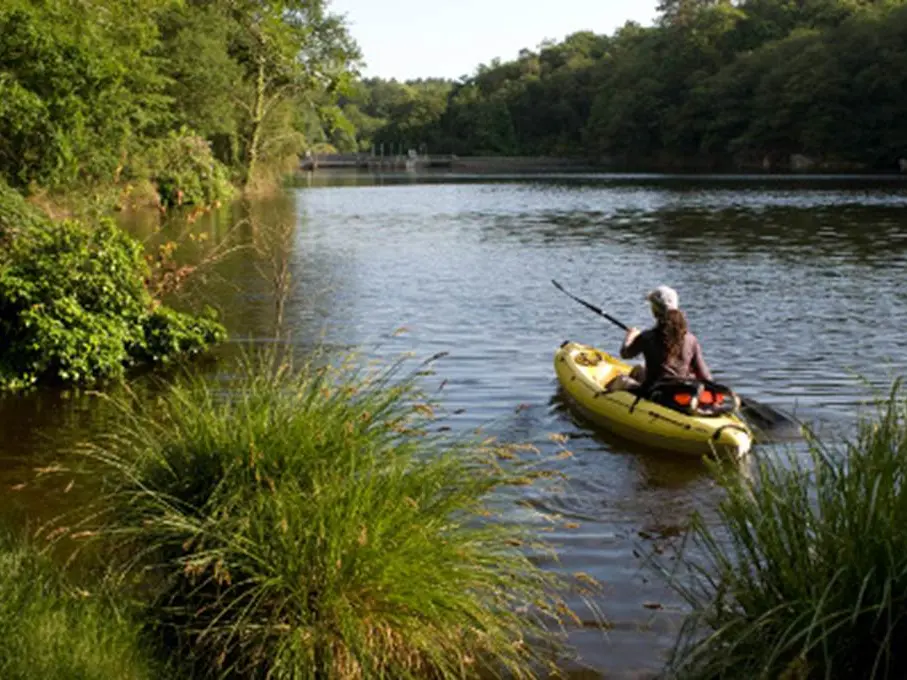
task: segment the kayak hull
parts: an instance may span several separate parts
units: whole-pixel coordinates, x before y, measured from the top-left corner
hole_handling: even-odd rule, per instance
[[[698,416],[685,414],[644,399],[637,399],[636,395],[626,391],[607,392],[604,387],[616,376],[629,373],[632,366],[591,346],[567,341],[557,351],[554,358],[555,372],[572,409],[596,427],[648,447],[693,456],[723,456],[742,457],[750,451],[754,436],[746,424],[736,413],[713,416]]]

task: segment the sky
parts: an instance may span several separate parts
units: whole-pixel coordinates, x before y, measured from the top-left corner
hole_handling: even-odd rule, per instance
[[[559,41],[573,32],[587,30],[607,35],[630,20],[649,26],[654,19],[657,0],[330,0],[331,11],[345,16],[351,33],[360,46],[366,66],[362,70],[363,75],[402,80],[430,77],[457,78],[474,73],[477,66],[498,57],[504,61],[515,59],[522,48],[535,50],[542,41],[548,39]]]

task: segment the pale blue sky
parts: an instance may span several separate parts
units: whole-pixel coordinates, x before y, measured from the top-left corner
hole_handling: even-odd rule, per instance
[[[521,48],[535,49],[544,39],[560,40],[571,33],[582,30],[610,34],[629,19],[648,26],[655,17],[655,0],[332,0],[330,6],[333,12],[345,15],[352,34],[359,44],[367,64],[363,71],[364,76],[404,79],[432,76],[454,78],[473,73],[478,65],[499,57],[505,61],[515,58]]]

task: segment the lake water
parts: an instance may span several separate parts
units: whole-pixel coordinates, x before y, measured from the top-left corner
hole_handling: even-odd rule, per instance
[[[559,561],[550,568],[591,574],[605,586],[595,603],[609,622],[605,630],[576,602],[585,623],[569,633],[592,677],[637,677],[660,669],[682,617],[682,606],[639,556],[665,546],[695,510],[706,511],[718,496],[701,463],[630,447],[592,432],[560,406],[552,362],[553,352],[569,338],[617,351],[623,333],[555,290],[551,278],[630,325],[651,325],[644,294],[658,284],[673,285],[715,376],[749,397],[792,412],[824,433],[846,432],[874,389],[884,389],[907,368],[907,288],[902,279],[907,261],[907,182],[900,178],[862,178],[599,175],[465,176],[321,172],[301,177],[284,194],[203,217],[191,225],[174,219],[158,234],[157,217],[131,217],[123,223],[149,243],[190,233],[184,256],[190,262],[213,243],[245,247],[208,266],[186,291],[183,302],[218,307],[235,340],[268,343],[285,333],[303,354],[318,343],[392,359],[411,351],[420,360],[444,351],[427,383],[446,407],[445,422],[459,432],[480,428],[507,441],[535,443],[543,457],[559,452],[551,435],[564,435],[573,457],[559,464],[569,481],[560,491],[526,491],[531,504],[513,516],[553,529],[544,535],[557,546]],[[55,450],[104,427],[97,397],[42,393],[0,400],[0,435],[4,488],[17,488]],[[46,519],[78,497],[28,486],[8,493],[4,514],[15,521]],[[236,347],[226,346],[209,370],[227,370]],[[780,446],[803,446],[794,441],[757,446],[757,455],[774,455]],[[282,311],[276,302],[278,290],[287,292]]]

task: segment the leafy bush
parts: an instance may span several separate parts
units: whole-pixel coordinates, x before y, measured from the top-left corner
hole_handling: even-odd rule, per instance
[[[46,680],[108,680],[112,678],[136,680],[160,677],[153,665],[148,650],[140,641],[139,626],[122,615],[99,594],[80,591],[67,584],[56,567],[33,547],[4,534],[0,538],[0,640],[0,676],[7,680],[25,680],[35,678]]]
[[[223,327],[209,318],[198,319],[168,309],[154,309],[154,303],[144,284],[148,271],[140,245],[109,220],[102,219],[90,226],[78,221],[52,222],[28,207],[19,194],[0,184],[0,237],[5,233],[7,242],[0,260],[0,335],[5,340],[0,348],[0,388],[13,389],[37,383],[91,383],[97,380],[122,376],[125,369],[138,363],[165,361],[181,354],[197,352],[224,337]]]
[[[143,344],[132,348],[134,357],[137,361],[152,363],[165,363],[176,356],[190,356],[196,354],[213,342],[223,338],[221,327],[217,324],[213,310],[209,308],[202,317],[191,316],[166,307],[158,307],[143,322]]]
[[[47,221],[47,217],[34,207],[28,203],[15,191],[9,187],[0,178],[0,245],[7,246],[0,249],[0,266],[9,259],[8,247],[14,235],[21,232],[28,232],[42,227]]]
[[[452,444],[428,432],[430,405],[420,401],[411,378],[401,379],[390,370],[363,375],[349,367],[294,370],[284,366],[251,362],[228,387],[194,379],[173,387],[149,408],[140,401],[122,401],[116,430],[90,448],[88,472],[107,488],[86,526],[110,550],[112,572],[125,580],[136,578],[153,601],[149,613],[196,677],[343,678],[468,677],[491,669],[508,671],[511,677],[532,677],[556,637],[541,624],[568,614],[556,592],[560,579],[533,564],[521,547],[533,540],[528,530],[486,518],[488,494],[500,486],[527,482],[527,468],[511,461],[505,470],[492,451],[473,443]]]
[[[903,678],[907,672],[907,650],[900,645],[907,631],[907,405],[896,386],[876,417],[860,422],[855,438],[834,449],[812,440],[808,464],[794,457],[762,460],[751,479],[724,469],[718,476],[727,494],[719,509],[719,522],[710,526],[698,517],[692,529],[694,547],[683,558],[693,580],[676,579],[674,585],[694,609],[678,641],[673,666],[682,678]]]
[[[140,173],[147,172],[150,179],[157,186],[162,204],[171,206],[191,204],[205,206],[229,199],[233,192],[227,168],[214,157],[209,144],[205,139],[183,128],[178,132],[172,132],[164,139],[160,141],[138,161],[138,165],[147,165]]]

